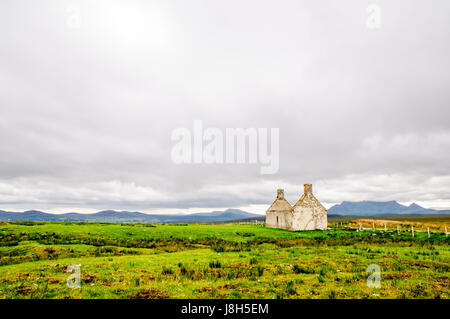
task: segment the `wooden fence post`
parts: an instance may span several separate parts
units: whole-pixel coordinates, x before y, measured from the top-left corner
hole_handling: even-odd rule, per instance
[[[427,228],[428,238],[430,238],[430,230],[428,226]]]
[[[374,221],[372,226],[373,232],[375,232],[375,228]]]
[[[412,237],[414,237],[414,228],[412,225],[411,228]]]
[[[384,227],[384,231],[387,232],[387,226],[385,222]]]
[[[399,225],[397,225],[397,234],[400,234]]]
[[[448,237],[447,226],[445,226],[445,233],[446,237]]]
[[[362,223],[360,223],[359,226],[359,231],[362,231]]]

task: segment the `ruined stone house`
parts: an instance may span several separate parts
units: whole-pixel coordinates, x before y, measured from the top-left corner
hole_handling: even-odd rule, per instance
[[[327,230],[327,211],[323,205],[318,201],[312,193],[312,184],[304,184],[304,193],[293,207],[285,198],[283,189],[277,189],[277,197],[273,203],[266,212],[266,227],[276,228],[280,228],[294,231],[309,230]]]

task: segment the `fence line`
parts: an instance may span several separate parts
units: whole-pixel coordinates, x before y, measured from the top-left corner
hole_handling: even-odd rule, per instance
[[[387,224],[385,223],[383,228],[376,228],[374,223],[372,223],[372,227],[368,228],[363,226],[361,222],[357,227],[353,227],[351,224],[345,225],[341,222],[337,224],[336,223],[337,227],[331,228],[330,227],[327,229],[334,230],[355,230],[358,232],[364,231],[381,232],[387,233],[392,232],[397,232],[397,234],[410,232],[412,237],[414,237],[416,233],[427,233],[428,238],[430,238],[432,234],[442,234],[442,231],[436,231],[430,230],[430,226],[427,226],[426,230],[421,230],[415,229],[413,225],[409,230],[401,229],[399,225],[395,225],[397,226],[395,230],[389,229],[387,228]],[[448,238],[448,233],[447,226],[444,226],[444,230],[443,234]]]

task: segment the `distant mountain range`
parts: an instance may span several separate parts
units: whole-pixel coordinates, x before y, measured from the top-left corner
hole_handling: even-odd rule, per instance
[[[328,209],[328,214],[343,215],[369,216],[378,215],[399,215],[397,214],[405,215],[418,214],[425,215],[450,214],[450,210],[440,210],[424,208],[414,203],[408,206],[403,205],[395,201],[378,202],[376,201],[367,201],[353,202],[345,201],[340,204],[335,205]]]
[[[0,211],[0,221],[54,221],[77,222],[100,222],[121,223],[130,222],[153,223],[193,223],[214,222],[227,221],[252,218],[257,217],[262,215],[249,213],[238,209],[229,209],[224,211],[215,211],[207,213],[181,214],[167,214],[163,215],[157,214],[147,214],[139,212],[134,212],[107,210],[96,213],[90,214],[69,213],[63,214],[52,214],[34,210],[22,212],[12,212]]]
[[[245,221],[264,220],[264,215],[250,213],[237,209],[228,209],[224,211],[215,211],[207,213],[181,214],[148,214],[137,212],[107,210],[96,213],[90,214],[68,213],[64,214],[52,214],[34,210],[22,212],[9,212],[0,210],[0,221],[54,221],[77,222],[98,222],[121,223],[131,222],[152,223],[213,223],[240,220]],[[414,203],[408,206],[402,205],[395,201],[380,202],[372,201],[351,202],[345,201],[340,204],[336,205],[327,210],[329,217],[337,218],[340,216],[365,216],[388,215],[427,215],[450,214],[450,210],[440,210],[424,208]]]

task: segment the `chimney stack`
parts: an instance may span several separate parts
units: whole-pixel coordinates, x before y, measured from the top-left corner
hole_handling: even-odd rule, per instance
[[[277,192],[277,199],[284,199],[284,190],[282,189],[278,189]]]
[[[305,196],[307,194],[312,194],[312,184],[304,184],[304,192]]]

